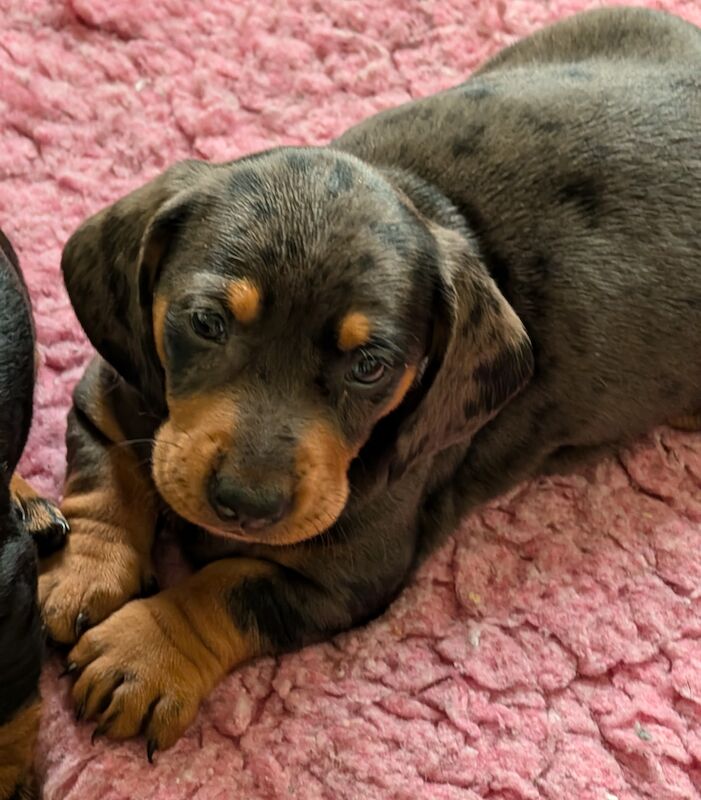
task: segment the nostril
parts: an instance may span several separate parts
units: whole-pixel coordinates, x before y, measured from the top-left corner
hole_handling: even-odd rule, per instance
[[[236,520],[238,516],[238,511],[234,503],[231,495],[227,488],[227,482],[222,480],[213,474],[209,483],[209,487],[208,491],[210,504],[221,518],[228,521]]]
[[[270,508],[269,519],[271,523],[277,523],[288,513],[291,507],[291,498],[282,493],[279,493],[275,499],[271,504]]]
[[[210,503],[220,518],[225,521],[236,522],[243,528],[260,529],[279,522],[289,511],[292,501],[288,494],[274,487],[245,487],[226,477],[214,475],[210,481],[209,492]]]

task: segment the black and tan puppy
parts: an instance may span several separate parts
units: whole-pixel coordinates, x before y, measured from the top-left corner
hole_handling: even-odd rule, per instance
[[[98,720],[98,731],[119,739],[145,731],[150,752],[174,743],[218,679],[247,658],[301,646],[367,619],[387,606],[421,556],[469,510],[531,475],[559,469],[669,421],[701,410],[701,32],[678,18],[642,10],[615,10],[575,16],[502,52],[459,88],[377,115],[325,148],[277,149],[226,164],[182,163],[83,224],[64,249],[63,273],[79,318],[100,354],[78,386],[68,432],[69,465],[64,511],[74,531],[39,582],[45,620],[56,640],[78,643],[69,657],[79,715]],[[192,577],[154,596],[129,602],[150,581],[153,532],[163,509],[202,566]]]
[[[32,798],[34,793],[31,765],[40,712],[38,682],[42,659],[43,643],[36,593],[37,574],[36,555],[32,534],[42,554],[47,554],[61,544],[66,532],[66,523],[52,505],[38,497],[23,480],[13,473],[25,444],[31,421],[35,365],[33,329],[28,297],[19,269],[17,258],[7,238],[0,231],[0,800]]]

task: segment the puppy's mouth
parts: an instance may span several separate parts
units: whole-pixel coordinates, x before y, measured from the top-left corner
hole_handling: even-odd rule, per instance
[[[247,532],[242,526],[234,527],[223,527],[200,521],[190,520],[194,524],[212,534],[219,537],[250,543],[252,541],[250,532]],[[262,531],[257,531],[259,536]]]
[[[168,505],[183,519],[217,537],[247,544],[258,544],[272,546],[292,545],[314,538],[333,526],[345,508],[349,493],[348,476],[334,476],[335,480],[321,481],[319,475],[309,475],[300,480],[290,501],[286,503],[284,512],[258,518],[244,517],[238,513],[225,514],[212,503],[208,492],[181,481],[175,481],[161,465],[153,474],[161,495]]]
[[[203,426],[189,428],[167,421],[157,433],[152,458],[153,478],[163,499],[182,518],[216,536],[242,542],[269,545],[291,545],[310,539],[331,528],[342,514],[349,496],[348,466],[358,451],[347,445],[327,422],[310,422],[296,447],[293,471],[281,473],[267,469],[264,464],[258,464],[254,471],[239,455],[229,436]]]
[[[292,508],[287,516],[273,523],[242,524],[237,521],[220,521],[214,512],[205,514],[191,514],[180,508],[179,514],[191,522],[214,536],[247,544],[257,544],[273,546],[293,545],[313,538],[321,534],[334,524],[346,505],[348,490],[331,497],[331,502],[324,502],[325,509],[315,514],[304,513],[304,509]]]

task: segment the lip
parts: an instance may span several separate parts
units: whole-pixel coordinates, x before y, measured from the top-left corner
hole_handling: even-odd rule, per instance
[[[238,541],[250,543],[252,540],[250,536],[246,535],[243,529],[223,529],[209,524],[195,523],[200,527],[217,536]]]

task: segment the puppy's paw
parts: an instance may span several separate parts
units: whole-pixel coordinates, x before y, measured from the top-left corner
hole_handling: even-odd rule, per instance
[[[117,535],[110,540],[85,533],[77,526],[68,537],[66,547],[42,563],[38,592],[42,616],[50,637],[57,643],[72,644],[89,628],[99,623],[137,595],[151,591],[154,580],[149,559]]]
[[[11,482],[11,489],[13,501],[25,530],[33,537],[40,557],[46,557],[62,547],[65,541],[69,528],[67,521],[54,503],[38,495],[31,485],[15,473]]]
[[[69,673],[82,671],[73,689],[77,719],[94,719],[97,723],[94,736],[105,735],[114,739],[124,739],[143,733],[147,741],[147,753],[150,761],[156,749],[163,750],[173,745],[193,720],[202,700],[212,686],[208,677],[213,665],[207,663],[212,657],[211,653],[192,652],[187,637],[182,635],[182,618],[161,596],[131,602],[100,625],[84,634],[69,656]]]
[[[41,558],[47,557],[58,550],[64,545],[69,529],[68,523],[59,510],[52,502],[38,496],[26,498],[18,497],[16,502],[20,517],[27,532],[33,537],[38,553]]]

